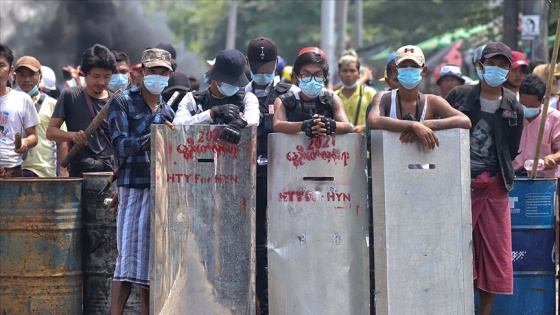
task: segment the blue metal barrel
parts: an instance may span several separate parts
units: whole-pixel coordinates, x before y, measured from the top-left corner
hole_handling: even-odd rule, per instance
[[[82,228],[82,219],[80,205],[82,178],[50,178],[28,179],[21,178],[0,180],[0,314],[82,314],[82,250],[81,246]]]
[[[496,295],[491,314],[556,314],[555,303],[555,209],[557,179],[515,179],[514,189],[509,193],[510,201],[512,232],[512,254],[514,274],[514,295]]]
[[[82,207],[83,211],[83,264],[84,282],[83,315],[105,315],[110,313],[111,287],[118,253],[116,237],[116,216],[104,203],[104,199],[109,198],[116,189],[116,182],[103,194],[98,193],[107,185],[107,180],[111,174],[110,172],[83,173]],[[125,308],[125,314],[140,314],[141,309],[139,289],[134,286]]]

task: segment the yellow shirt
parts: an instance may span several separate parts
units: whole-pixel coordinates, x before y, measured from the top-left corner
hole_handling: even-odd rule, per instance
[[[376,92],[373,88],[365,86],[358,86],[353,94],[348,98],[345,97],[342,92],[344,88],[343,87],[335,92],[341,99],[344,105],[345,111],[350,123],[357,125],[365,125],[366,119],[366,113],[368,105],[370,104]],[[359,114],[358,112],[358,103],[360,103]],[[356,121],[356,115],[358,114],[358,119]],[[360,94],[361,96],[361,102],[360,99]]]
[[[47,139],[46,136],[46,130],[54,110],[56,104],[56,100],[48,96],[44,100],[38,113],[40,122],[36,126],[36,133],[38,140],[37,145],[33,148],[29,150],[27,158],[23,161],[22,168],[32,171],[40,177],[56,177],[56,154],[55,149],[56,143]],[[34,104],[39,100],[41,93],[38,93],[32,97]],[[66,131],[66,125],[62,124],[61,130]]]

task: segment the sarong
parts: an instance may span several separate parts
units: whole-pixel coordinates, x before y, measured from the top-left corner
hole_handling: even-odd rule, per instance
[[[475,289],[479,289],[489,292],[501,294],[513,294],[513,274],[510,207],[508,193],[505,189],[501,173],[491,178],[488,172],[484,172],[471,182],[473,241],[473,272]]]
[[[117,242],[118,254],[113,281],[122,281],[135,283],[149,289],[150,270],[150,188],[142,189],[118,187],[119,201],[117,221]]]

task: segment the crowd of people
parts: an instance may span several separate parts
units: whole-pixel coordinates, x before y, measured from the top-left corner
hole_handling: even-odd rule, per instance
[[[513,294],[513,279],[508,192],[512,189],[515,176],[525,176],[524,160],[533,159],[543,108],[549,65],[541,65],[531,70],[523,54],[499,42],[490,42],[478,48],[472,61],[480,80],[469,83],[461,73],[461,65],[446,65],[440,68],[437,83],[441,91],[440,95],[421,93],[419,84],[429,71],[422,51],[418,46],[407,45],[400,48],[388,59],[384,78],[386,90],[378,91],[366,85],[370,72],[361,63],[355,51],[347,50],[338,61],[338,74],[342,83],[328,89],[329,61],[319,47],[302,48],[292,66],[286,65],[278,53],[275,42],[271,38],[259,37],[249,42],[246,55],[235,49],[221,50],[212,61],[202,82],[177,71],[175,48],[164,42],[143,51],[140,64],[133,65],[125,52],[111,51],[103,45],[95,44],[84,52],[80,66],[63,68],[67,87],[57,96],[53,71],[31,56],[23,56],[15,61],[11,48],[0,43],[0,178],[73,176],[81,177],[84,172],[115,172],[118,189],[117,232],[118,257],[113,280],[111,300],[111,314],[122,314],[133,284],[140,285],[143,311],[147,314],[149,301],[150,187],[150,125],[155,124],[176,125],[223,124],[219,140],[237,145],[243,128],[257,127],[256,230],[256,294],[259,314],[267,314],[266,218],[267,202],[267,135],[274,132],[295,134],[301,132],[311,138],[343,133],[363,133],[369,138],[369,130],[381,129],[400,133],[402,143],[421,142],[427,150],[435,150],[440,143],[435,131],[452,128],[470,129],[470,147],[475,288],[480,290],[480,314],[490,314],[494,294]],[[540,153],[545,165],[537,176],[557,178],[560,159],[560,113],[557,109],[560,71],[557,67]],[[74,145],[81,148],[65,168],[61,162]],[[98,116],[104,110],[108,111],[107,118]],[[90,134],[85,132],[91,125],[95,130]]]

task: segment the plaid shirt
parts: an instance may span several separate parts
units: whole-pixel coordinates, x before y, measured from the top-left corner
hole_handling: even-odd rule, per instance
[[[144,100],[140,92],[132,92],[130,89],[116,95],[113,100],[110,106],[108,115],[111,138],[115,153],[115,157],[119,160],[120,166],[118,170],[117,181],[118,186],[133,188],[150,188],[150,148],[143,150],[142,147],[150,140],[151,132],[151,124],[162,124],[166,121],[172,121],[175,115],[172,109],[164,103],[161,96],[159,100],[159,106],[156,112],[152,114],[152,110]]]

